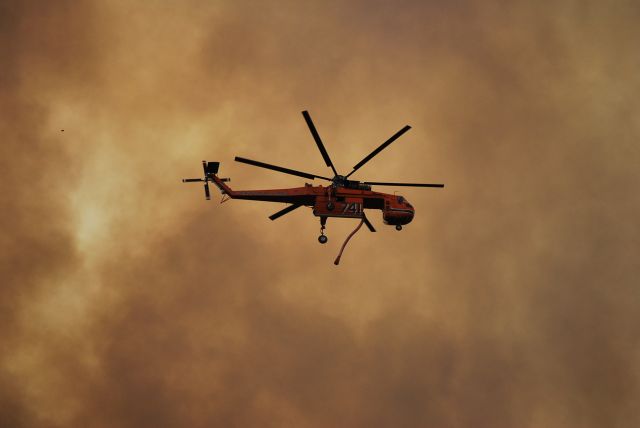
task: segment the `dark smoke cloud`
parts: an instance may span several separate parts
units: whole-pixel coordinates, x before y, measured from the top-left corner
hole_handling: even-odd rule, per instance
[[[36,339],[23,321],[25,311],[44,288],[51,285],[77,267],[78,261],[65,200],[65,183],[74,177],[71,166],[75,163],[60,143],[55,131],[46,128],[50,110],[35,88],[45,83],[52,84],[76,76],[77,58],[95,51],[90,42],[77,38],[80,32],[85,37],[90,13],[90,9],[67,2],[49,5],[30,2],[1,2],[0,7],[0,61],[2,68],[0,75],[0,128],[2,137],[0,194],[2,198],[2,216],[3,232],[0,241],[0,279],[0,324],[2,328],[0,379],[0,425],[10,427],[34,426],[41,417],[31,403],[29,377],[48,377],[39,366],[25,375],[19,355]]]
[[[0,360],[0,426],[255,426],[632,427],[638,424],[639,381],[638,200],[640,55],[635,48],[640,11],[634,3],[489,4],[476,2],[349,2],[212,3],[196,1],[151,3],[4,2],[0,5],[2,170],[3,222],[0,309],[3,336]],[[359,172],[356,179],[446,182],[445,191],[404,190],[418,211],[415,221],[399,234],[374,217],[378,234],[358,233],[337,269],[330,263],[353,224],[329,220],[329,245],[317,246],[318,223],[307,210],[270,222],[266,217],[281,207],[249,202],[204,203],[201,188],[180,185],[180,177],[197,175],[199,159],[222,160],[221,170],[238,189],[300,186],[298,179],[233,164],[235,154],[320,173],[326,172],[298,111],[310,111],[338,168],[343,171],[408,122],[414,129]]]

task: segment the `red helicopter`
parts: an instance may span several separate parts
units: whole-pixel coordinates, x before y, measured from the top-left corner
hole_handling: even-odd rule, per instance
[[[210,200],[209,182],[215,184],[224,196],[221,203],[230,199],[238,199],[286,203],[291,205],[269,216],[272,221],[302,206],[312,207],[314,215],[320,218],[321,229],[318,241],[323,245],[329,240],[324,233],[328,217],[361,219],[361,221],[355,230],[347,237],[335,262],[338,265],[343,250],[349,240],[364,223],[372,233],[376,231],[365,215],[365,209],[374,209],[381,210],[384,223],[395,227],[399,231],[414,218],[415,211],[412,205],[402,196],[371,191],[371,186],[390,186],[443,188],[445,184],[407,183],[358,181],[347,179],[355,172],[411,128],[409,125],[402,128],[354,166],[352,171],[346,175],[340,175],[334,166],[307,110],[302,113],[326,165],[333,170],[333,178],[312,174],[235,156],[235,161],[292,175],[307,178],[311,180],[318,178],[330,182],[329,186],[316,186],[306,183],[304,187],[261,190],[232,190],[226,183],[231,179],[218,177],[219,162],[211,162],[203,161],[204,178],[183,179],[182,182],[204,182],[205,199]]]

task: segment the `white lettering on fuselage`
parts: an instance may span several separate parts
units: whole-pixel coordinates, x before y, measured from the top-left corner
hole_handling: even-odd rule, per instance
[[[357,214],[362,213],[362,203],[346,203],[342,212],[345,213],[352,213]]]

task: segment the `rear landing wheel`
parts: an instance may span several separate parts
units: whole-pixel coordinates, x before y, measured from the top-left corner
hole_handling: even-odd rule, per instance
[[[402,226],[400,225],[396,225],[395,227],[397,231],[401,231],[402,230]]]
[[[322,244],[325,244],[328,240],[327,236],[323,235],[321,235],[318,237],[318,241]]]

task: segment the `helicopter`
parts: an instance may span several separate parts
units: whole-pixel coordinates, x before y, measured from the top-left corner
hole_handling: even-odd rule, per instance
[[[364,223],[371,232],[377,232],[365,214],[366,209],[381,210],[384,224],[394,226],[399,231],[415,217],[415,209],[403,196],[372,191],[372,186],[418,187],[443,188],[445,184],[419,183],[379,182],[350,180],[349,177],[411,128],[408,124],[394,134],[354,166],[352,171],[345,175],[339,174],[332,161],[310,116],[309,112],[305,110],[302,114],[325,163],[333,171],[333,177],[322,176],[236,156],[234,161],[312,180],[317,179],[325,180],[331,183],[326,186],[306,184],[302,187],[260,190],[232,190],[227,184],[231,178],[222,178],[218,176],[220,162],[201,161],[205,177],[183,179],[182,182],[204,182],[205,199],[210,200],[209,183],[213,183],[223,195],[221,203],[234,199],[287,203],[287,207],[269,216],[270,220],[275,220],[303,206],[312,208],[314,216],[320,218],[320,234],[317,240],[322,244],[327,244],[328,238],[325,234],[327,218],[352,218],[361,220],[358,226],[346,239],[335,263],[337,265],[347,243]]]

